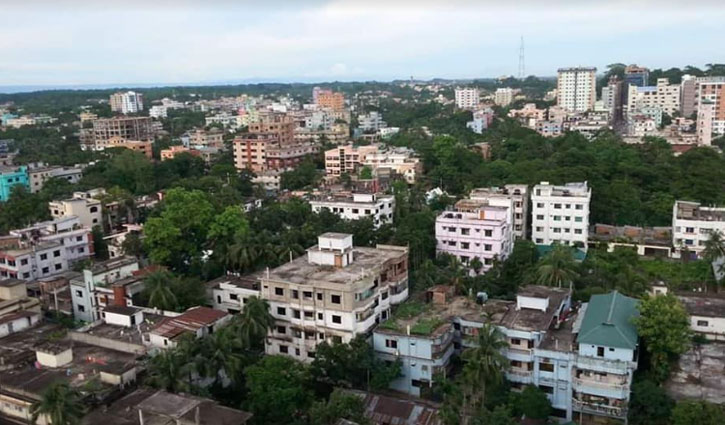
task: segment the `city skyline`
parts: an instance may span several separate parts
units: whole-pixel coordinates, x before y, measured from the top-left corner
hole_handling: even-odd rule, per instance
[[[602,4],[559,1],[555,6],[526,2],[516,8],[492,3],[455,2],[455,7],[441,8],[426,2],[410,7],[407,2],[370,8],[358,2],[321,1],[299,5],[280,1],[261,8],[247,3],[204,6],[192,2],[168,3],[147,6],[140,2],[112,3],[102,9],[96,5],[69,1],[7,6],[4,14],[8,17],[0,47],[4,62],[0,67],[0,85],[63,86],[91,85],[118,86],[256,82],[305,82],[444,78],[455,79],[517,75],[520,37],[524,36],[526,47],[526,75],[555,76],[557,67],[584,65],[597,67],[601,73],[607,64],[615,62],[637,63],[652,68],[692,65],[701,67],[714,60],[710,46],[717,23],[725,17],[725,12],[713,2],[699,2],[698,10],[667,3],[642,2],[625,8],[624,2]],[[710,19],[682,32],[682,24],[702,16],[705,9]],[[647,40],[647,49],[635,48],[635,39]]]

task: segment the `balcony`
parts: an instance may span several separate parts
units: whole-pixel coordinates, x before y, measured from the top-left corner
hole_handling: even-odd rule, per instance
[[[626,399],[629,393],[629,385],[624,383],[596,381],[591,379],[573,378],[573,386],[575,390],[584,393],[603,397],[619,399]]]
[[[631,362],[622,361],[582,356],[578,356],[576,363],[576,368],[581,369],[590,370],[600,372],[624,375],[628,375],[630,370],[636,369],[636,364]]]
[[[533,372],[519,369],[510,369],[506,372],[506,376],[509,381],[518,383],[529,384],[533,382]]]
[[[510,347],[502,352],[509,360],[514,360],[526,362],[530,362],[533,361],[533,350],[521,348],[512,348]]]
[[[607,405],[583,401],[575,398],[572,400],[573,404],[573,410],[596,415],[602,415],[617,418],[623,418],[627,416],[627,407]]]

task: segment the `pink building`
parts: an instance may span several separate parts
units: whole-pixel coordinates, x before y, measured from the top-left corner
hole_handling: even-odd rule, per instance
[[[454,210],[444,212],[437,217],[436,224],[437,253],[446,253],[457,257],[464,265],[468,265],[477,257],[483,265],[481,272],[486,272],[492,267],[494,258],[505,260],[513,250],[514,236],[509,207],[501,206],[492,206],[487,201],[469,200],[460,200],[456,205]]]

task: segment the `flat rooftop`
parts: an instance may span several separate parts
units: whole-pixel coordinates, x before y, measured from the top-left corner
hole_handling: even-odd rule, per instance
[[[205,283],[207,289],[215,289],[219,288],[221,284],[228,284],[240,288],[255,291],[260,291],[260,280],[263,272],[258,272],[250,275],[240,276],[227,275],[212,280]]]
[[[378,248],[356,247],[353,250],[353,263],[343,268],[336,268],[332,266],[325,266],[309,263],[307,255],[301,256],[289,262],[270,271],[269,276],[263,279],[268,280],[283,281],[298,284],[305,284],[311,282],[326,282],[340,284],[349,284],[361,279],[373,269],[380,266],[386,262],[407,256],[407,248],[403,247]],[[350,236],[348,234],[336,233],[325,233],[320,237],[342,239]],[[319,246],[315,245],[308,250],[317,250]]]
[[[676,201],[676,218],[681,219],[703,221],[725,221],[725,207],[703,206],[699,203],[695,202],[681,201]]]
[[[672,244],[672,239],[671,227],[647,227],[625,226],[616,226],[601,224],[596,224],[590,228],[589,235],[590,239],[608,242],[616,241],[627,242],[635,242],[644,244],[668,246]]]
[[[128,327],[118,325],[110,324],[103,322],[91,328],[85,333],[96,336],[140,345],[143,344],[143,334],[148,332],[156,326],[163,318],[163,316],[154,314],[144,313],[143,320],[138,326]],[[108,311],[108,306],[104,311]]]
[[[722,294],[705,293],[677,292],[677,297],[690,315],[718,318],[725,318],[725,298]]]
[[[528,285],[518,290],[517,296],[537,298],[549,298],[548,307],[545,311],[527,308],[518,309],[514,308],[510,308],[508,312],[502,319],[500,324],[509,329],[528,331],[540,331],[549,329],[554,318],[558,313],[559,306],[569,293],[567,289],[548,287],[536,285]]]

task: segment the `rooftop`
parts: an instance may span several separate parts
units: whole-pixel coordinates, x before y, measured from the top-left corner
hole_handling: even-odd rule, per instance
[[[409,399],[397,398],[360,391],[348,390],[351,393],[359,397],[363,400],[365,410],[364,415],[374,423],[379,424],[422,425],[442,425],[442,421],[438,415],[438,405],[418,399]]]
[[[394,260],[407,255],[407,248],[388,246],[383,247],[379,245],[377,248],[353,247],[353,262],[344,268],[339,268],[314,264],[309,264],[307,256],[301,256],[272,270],[263,279],[289,282],[297,284],[306,284],[312,282],[325,282],[339,284],[350,284],[367,276],[372,270],[390,260]],[[350,236],[348,234],[336,233],[325,233],[319,237],[335,239],[343,239]],[[309,250],[315,250],[319,247],[315,245]]]
[[[675,205],[676,213],[676,217],[679,219],[706,221],[725,221],[725,207],[703,206],[699,202],[680,201],[676,201]]]
[[[90,269],[94,274],[98,274],[102,273],[139,262],[135,257],[125,256],[124,257],[116,258],[94,263]]]
[[[5,288],[14,287],[22,284],[26,284],[27,282],[23,280],[11,278],[7,278],[7,279],[0,280],[0,287],[7,287]]]
[[[106,313],[117,314],[127,316],[132,316],[142,309],[140,309],[135,307],[127,306],[114,305],[110,305],[103,308],[103,311]]]
[[[166,338],[174,338],[188,331],[195,331],[205,326],[211,325],[228,315],[228,313],[206,307],[201,306],[199,307],[193,307],[180,315],[175,317],[165,317],[158,322],[151,332]]]
[[[205,285],[210,289],[219,288],[221,284],[225,284],[234,286],[245,289],[257,291],[260,289],[260,278],[263,273],[259,272],[253,274],[242,276],[227,275],[208,281]]]
[[[528,285],[519,289],[517,296],[537,298],[548,298],[548,303],[546,311],[530,308],[524,308],[518,309],[514,307],[510,308],[507,313],[501,320],[499,324],[509,329],[528,331],[540,331],[549,329],[555,318],[559,313],[559,309],[562,303],[569,295],[569,290],[562,288],[558,288],[535,285]]]
[[[637,300],[623,295],[616,291],[607,294],[592,295],[583,318],[578,339],[579,343],[600,345],[618,348],[633,349],[637,347],[638,336],[635,326],[631,320],[639,315]]]
[[[677,293],[677,297],[691,316],[701,316],[717,318],[725,318],[725,297],[719,294],[707,293]]]
[[[643,243],[653,245],[659,245],[670,246],[672,242],[671,227],[647,227],[625,226],[615,226],[603,224],[596,224],[590,231],[590,239],[599,240],[608,242],[612,241],[619,242],[632,242]]]

